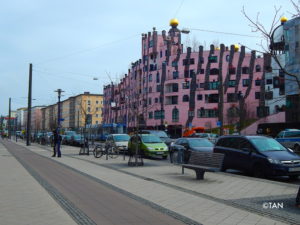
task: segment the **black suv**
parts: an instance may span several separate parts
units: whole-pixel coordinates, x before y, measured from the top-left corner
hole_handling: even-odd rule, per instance
[[[225,154],[222,170],[233,169],[244,171],[252,174],[258,177],[271,176],[289,176],[295,179],[300,175],[300,157],[291,150],[286,148],[272,138],[263,136],[222,136],[217,141],[214,148],[214,152]]]

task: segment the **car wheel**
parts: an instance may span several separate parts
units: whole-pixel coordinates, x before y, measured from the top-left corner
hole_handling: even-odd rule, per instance
[[[292,180],[297,180],[299,176],[297,175],[289,175],[289,178]]]
[[[223,164],[220,170],[222,172],[226,172],[227,169]]]
[[[172,159],[172,163],[178,163],[178,151],[174,151],[171,155]]]
[[[258,164],[254,165],[253,172],[253,176],[259,178],[264,178],[265,176],[265,174],[262,166],[260,165],[256,165]]]

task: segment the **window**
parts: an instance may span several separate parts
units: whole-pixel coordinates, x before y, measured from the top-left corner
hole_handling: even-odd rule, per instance
[[[182,89],[189,89],[190,87],[190,83],[191,82],[187,81],[183,83],[182,84]]]
[[[249,74],[249,67],[242,67],[242,74]]]
[[[229,66],[229,74],[232,75],[236,74],[236,68],[231,66],[230,68]]]
[[[172,67],[176,67],[178,65],[178,61],[172,61]]]
[[[219,69],[215,68],[212,68],[210,71],[210,75],[218,75],[219,73]]]
[[[183,65],[188,65],[186,64],[190,65],[193,65],[194,63],[194,58],[190,58],[189,61],[187,59],[183,59]]]
[[[273,99],[273,91],[269,91],[265,93],[265,96],[266,100],[270,100]]]
[[[98,109],[100,108],[96,107],[96,111],[100,110]]]
[[[211,63],[217,63],[218,59],[218,57],[216,56],[209,56],[208,58],[208,62]]]
[[[98,121],[96,121],[96,124],[98,124]]]
[[[208,94],[207,101],[205,102],[210,103],[218,103],[219,101],[219,94],[210,94],[209,96]]]
[[[257,79],[259,80],[255,80],[255,86],[260,86],[261,84],[261,80]]]
[[[279,88],[280,86],[280,84],[279,77],[273,77],[273,87],[275,88]]]
[[[229,62],[230,56],[228,55],[226,55],[226,61]]]
[[[208,109],[200,108],[202,109],[198,109],[197,112],[197,117],[200,118],[211,118],[218,117],[218,110],[216,109]]]
[[[272,84],[273,82],[273,80],[271,79],[267,79],[266,82],[266,84]]]
[[[160,58],[162,58],[162,51],[160,51]]]
[[[152,103],[152,98],[149,98],[148,100],[148,104],[151,105]]]
[[[149,79],[148,77],[149,82],[152,82],[152,74],[149,74]]]
[[[261,66],[260,65],[256,65],[255,69],[256,67],[256,72],[261,72]]]
[[[96,104],[99,104],[99,101],[96,101]]]
[[[260,92],[255,92],[255,99],[260,99]]]
[[[87,111],[90,112],[91,110],[90,106],[89,108],[88,106]]]
[[[149,43],[149,48],[153,47],[154,42],[152,41],[154,40],[150,40]]]
[[[236,85],[236,80],[229,80],[228,82],[228,86],[231,87],[235,87]]]
[[[178,96],[171,96],[171,104],[178,104]]]
[[[189,100],[189,96],[187,95],[183,95],[182,101],[184,102],[188,102]]]
[[[160,83],[160,74],[158,72],[156,75],[156,83]]]
[[[209,83],[209,88],[207,89],[212,90],[217,90],[219,86],[220,83],[218,81],[214,81]]]
[[[94,115],[97,117],[95,118],[98,118],[98,114]]]
[[[205,72],[205,70],[204,69],[200,69],[200,74],[204,74]]]
[[[235,93],[228,93],[227,96],[227,102],[237,102],[237,94]]]
[[[172,122],[178,122],[179,120],[179,110],[175,107],[172,111]]]
[[[152,93],[152,87],[149,87],[149,93]]]
[[[156,88],[156,92],[160,92],[161,90],[161,85],[157,85]]]
[[[242,80],[243,87],[248,87],[250,83],[250,79],[243,79],[243,82]]]
[[[160,111],[161,110],[157,110],[155,111],[154,112],[154,119],[164,119],[164,110]]]
[[[155,103],[158,103],[158,98],[155,98]]]
[[[198,94],[197,96],[197,100],[200,101],[204,98],[203,97],[202,94]]]
[[[200,83],[199,86],[200,88],[204,88],[204,83]]]
[[[173,85],[172,83],[172,92],[178,92],[178,83],[174,83]]]
[[[148,118],[151,119],[153,119],[153,112],[149,112],[148,114]]]
[[[179,72],[178,71],[174,71],[173,74],[173,79],[178,79],[179,77]]]
[[[88,105],[92,104],[91,103],[90,99],[89,101],[88,99]]]
[[[186,70],[184,72],[184,78],[188,78],[189,76],[189,72],[190,71]]]

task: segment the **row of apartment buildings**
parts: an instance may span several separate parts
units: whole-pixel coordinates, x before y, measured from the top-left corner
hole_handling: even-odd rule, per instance
[[[286,110],[286,93],[290,94],[291,87],[296,85],[290,78],[287,86],[285,72],[275,63],[270,54],[258,55],[255,51],[247,52],[245,46],[234,45],[227,47],[222,44],[218,46],[211,45],[209,50],[204,50],[203,46],[199,46],[199,50],[193,53],[190,47],[185,50],[181,40],[182,31],[177,28],[178,20],[171,20],[169,32],[163,31],[160,35],[155,29],[147,34],[142,34],[142,58],[132,64],[131,67],[118,84],[111,84],[104,86],[104,98],[103,123],[107,125],[115,123],[131,129],[137,126],[150,129],[167,129],[171,135],[180,134],[184,128],[194,126],[201,126],[208,129],[223,125],[230,125],[234,124],[241,129],[250,121]],[[299,17],[282,24],[279,43],[285,35],[290,34],[286,41],[294,40],[295,35],[299,36],[297,32],[291,33],[292,28],[299,25]],[[287,65],[286,60],[287,55],[291,55],[286,47],[292,43],[286,42],[283,49],[274,49],[279,56],[280,61]],[[293,52],[293,58],[297,56]]]
[[[74,96],[68,98],[68,99],[61,101],[60,105],[61,107],[61,128],[66,129],[78,129],[83,127],[86,125],[94,125],[101,124],[102,122],[103,95],[99,94],[92,94],[88,92],[83,92],[85,93]],[[31,112],[31,129],[34,131],[41,131],[52,130],[57,127],[58,119],[58,103],[46,106],[38,106],[32,107]],[[17,122],[17,130],[26,130],[27,122],[27,108],[21,108],[17,110],[16,114]]]

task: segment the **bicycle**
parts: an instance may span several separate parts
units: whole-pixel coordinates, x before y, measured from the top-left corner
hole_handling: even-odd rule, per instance
[[[93,154],[95,158],[99,158],[103,156],[106,152],[106,151],[102,145],[96,145],[94,149],[93,150]]]

